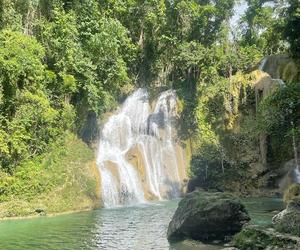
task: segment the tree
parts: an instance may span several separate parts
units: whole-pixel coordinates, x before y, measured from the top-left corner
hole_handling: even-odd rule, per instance
[[[267,134],[271,136],[273,152],[280,159],[289,159],[289,157],[293,157],[293,147],[292,149],[293,142],[293,138],[297,140],[300,136],[300,83],[291,83],[285,87],[277,89],[274,93],[267,98],[263,102],[260,108],[260,113],[258,121],[258,126],[260,130]]]
[[[284,34],[289,42],[291,47],[290,47],[292,55],[299,58],[300,56],[300,36],[299,32],[300,28],[300,4],[299,0],[288,0],[289,6],[286,10],[286,22],[284,30]]]
[[[14,103],[17,92],[23,89],[34,89],[41,86],[43,83],[45,68],[42,61],[45,54],[44,48],[36,41],[36,39],[18,32],[14,32],[9,30],[3,30],[0,34],[0,82],[2,89],[3,100],[1,106],[0,105],[2,111],[9,115],[13,114],[14,108]]]
[[[65,109],[57,110],[52,107],[48,97],[40,90],[36,90],[34,94],[26,89],[18,94],[14,103],[15,107],[15,113],[10,119],[2,120],[2,124],[5,125],[5,130],[0,130],[0,140],[3,145],[3,148],[0,153],[4,157],[1,157],[0,164],[1,167],[11,173],[12,173],[21,161],[28,159],[45,152],[46,148],[67,129],[71,128],[74,117],[72,117],[72,110],[68,110],[68,116],[66,116]],[[8,140],[5,143],[4,139]]]
[[[261,38],[261,34],[271,25],[272,17],[272,6],[265,6],[264,4],[273,1],[267,0],[247,0],[248,7],[244,15],[241,20],[242,25],[243,43],[249,45],[256,45],[260,48],[263,48],[265,45],[265,41]]]

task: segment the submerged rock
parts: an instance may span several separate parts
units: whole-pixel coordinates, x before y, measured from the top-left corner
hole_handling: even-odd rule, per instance
[[[170,222],[167,234],[169,240],[179,240],[185,238],[189,238],[206,242],[211,242],[217,240],[225,241],[230,240],[231,237],[242,229],[243,225],[248,222],[250,218],[244,206],[230,195],[222,193],[205,193],[197,191],[189,194],[180,202],[171,222]]]
[[[280,250],[278,249],[287,250],[293,250],[300,249],[300,238],[298,237],[286,234],[282,234],[277,232],[273,229],[270,228],[266,229],[261,228],[257,226],[252,225],[246,227],[239,233],[234,237],[234,244],[238,249],[243,250],[253,249],[258,250],[262,250],[266,249],[271,250]]]

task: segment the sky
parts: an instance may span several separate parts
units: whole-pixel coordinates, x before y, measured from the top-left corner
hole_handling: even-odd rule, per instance
[[[242,14],[246,11],[247,7],[247,5],[245,1],[242,1],[240,5],[239,3],[235,8],[235,13],[232,19],[231,20],[231,25],[232,27],[236,26],[237,23]]]

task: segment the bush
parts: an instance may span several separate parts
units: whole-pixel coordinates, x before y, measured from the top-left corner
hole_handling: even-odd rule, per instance
[[[67,134],[64,138],[53,143],[49,147],[48,152],[29,160],[23,162],[16,170],[13,176],[0,171],[0,217],[15,216],[22,216],[35,214],[35,210],[41,207],[48,213],[85,209],[100,205],[99,196],[99,181],[98,170],[93,162],[94,158],[93,151],[73,134]]]

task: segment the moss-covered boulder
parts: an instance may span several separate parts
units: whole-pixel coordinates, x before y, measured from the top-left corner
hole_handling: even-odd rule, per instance
[[[257,226],[252,225],[244,228],[241,232],[234,236],[234,244],[238,249],[243,250],[262,250],[266,249],[271,250],[277,250],[281,249],[288,250],[293,250],[300,249],[300,238],[295,236],[279,233],[272,228],[264,229]]]
[[[189,194],[180,202],[171,222],[170,222],[167,234],[169,240],[173,241],[189,238],[206,242],[217,240],[225,241],[241,230],[244,224],[248,222],[250,218],[244,206],[231,195],[223,193],[205,193],[198,191]]]
[[[286,204],[290,203],[292,201],[294,201],[300,204],[300,184],[293,184],[289,186],[288,187],[284,193],[284,197],[283,197]],[[292,162],[294,167],[295,164],[293,160]],[[292,169],[293,171],[294,173],[294,169]]]
[[[292,234],[295,235],[300,236],[300,205],[299,203],[295,201],[291,201],[287,206],[287,208],[278,214],[274,216],[272,221],[276,230],[279,232]]]

